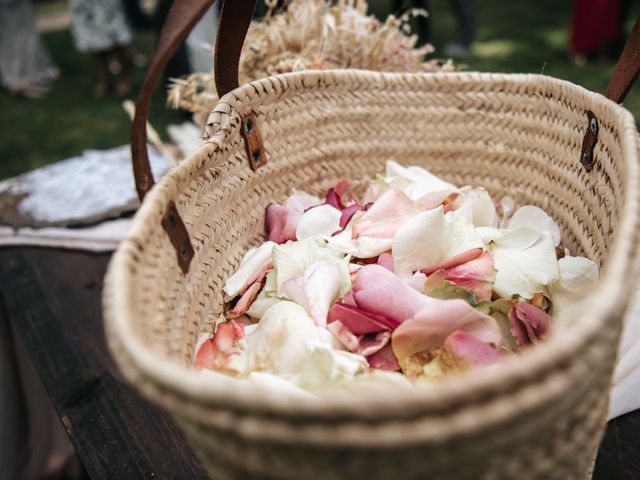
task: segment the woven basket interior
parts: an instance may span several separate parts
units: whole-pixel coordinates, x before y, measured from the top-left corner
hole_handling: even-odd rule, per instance
[[[575,255],[584,255],[606,267],[622,210],[626,175],[621,134],[628,127],[618,108],[600,97],[567,83],[539,76],[473,75],[361,75],[309,73],[262,80],[224,98],[208,122],[209,139],[200,151],[161,183],[151,206],[159,218],[168,199],[175,199],[189,231],[196,253],[187,276],[178,269],[175,252],[159,222],[147,222],[130,236],[138,251],[129,266],[136,297],[131,304],[134,332],[148,348],[184,366],[191,365],[198,332],[208,331],[222,310],[222,287],[248,248],[264,241],[264,209],[269,202],[283,200],[295,189],[320,194],[341,179],[361,181],[383,171],[386,160],[393,159],[405,165],[420,165],[458,185],[483,186],[498,198],[508,193],[519,204],[536,204],[554,217],[563,232],[563,244]],[[251,171],[238,128],[240,115],[252,110],[257,113],[269,163],[255,172]],[[595,150],[596,164],[590,173],[579,164],[581,142],[588,123],[586,113],[587,104],[599,120],[599,139]]]

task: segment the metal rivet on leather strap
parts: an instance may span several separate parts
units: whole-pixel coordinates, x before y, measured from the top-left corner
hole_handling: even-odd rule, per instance
[[[242,134],[245,141],[246,151],[250,166],[253,171],[257,170],[257,169],[268,162],[264,148],[261,134],[258,126],[256,117],[254,113],[250,113],[242,120]]]
[[[588,125],[583,139],[580,158],[581,163],[587,171],[591,171],[593,167],[595,159],[594,156],[594,149],[597,142],[599,127],[598,121],[593,112],[587,110]]]
[[[178,263],[183,273],[187,273],[192,259],[194,255],[194,250],[189,238],[188,232],[185,225],[178,212],[175,204],[172,200],[168,205],[162,220],[163,227],[176,251]]]

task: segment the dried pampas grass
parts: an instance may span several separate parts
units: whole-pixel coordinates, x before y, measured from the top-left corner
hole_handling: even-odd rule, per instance
[[[334,5],[325,0],[289,0],[283,10],[275,10],[276,1],[268,1],[268,13],[262,20],[252,22],[246,38],[239,67],[239,80],[241,84],[271,75],[306,69],[350,68],[382,71],[425,72],[454,69],[450,61],[442,65],[436,60],[425,61],[424,57],[433,51],[431,44],[416,48],[417,36],[411,34],[410,18],[428,14],[423,10],[412,10],[397,18],[391,14],[383,24],[373,16],[366,15],[368,6],[365,0],[340,0]],[[206,117],[217,102],[213,72],[207,73],[195,73],[185,78],[173,79],[168,94],[168,104]]]

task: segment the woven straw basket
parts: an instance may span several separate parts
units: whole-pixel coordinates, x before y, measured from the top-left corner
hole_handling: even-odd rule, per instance
[[[244,85],[224,95],[210,117],[203,146],[150,190],[110,265],[104,295],[105,324],[110,347],[125,377],[145,395],[170,411],[213,478],[368,479],[576,479],[588,476],[606,417],[609,387],[623,315],[637,270],[640,196],[637,132],[632,115],[611,100],[570,83],[541,75],[452,74],[392,74],[347,70],[285,74]],[[318,194],[342,179],[361,179],[381,171],[387,159],[424,166],[452,183],[481,185],[498,196],[508,193],[519,203],[534,203],[550,213],[561,227],[565,246],[600,263],[604,270],[586,308],[571,326],[497,370],[487,369],[404,395],[392,391],[362,398],[330,396],[317,401],[299,402],[263,392],[259,397],[251,387],[237,380],[203,381],[192,367],[195,341],[201,332],[210,331],[223,306],[222,286],[248,248],[264,241],[264,208],[269,202],[285,200],[293,187]],[[225,38],[225,15],[232,18],[235,1],[225,5],[219,38]],[[137,169],[139,190],[146,193],[150,185]],[[579,161],[589,162],[590,147],[594,149],[590,171]],[[190,26],[183,15],[181,34]]]

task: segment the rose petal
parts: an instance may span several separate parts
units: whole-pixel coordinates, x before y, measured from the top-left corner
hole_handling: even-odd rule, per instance
[[[218,324],[212,338],[204,342],[196,354],[195,362],[196,368],[203,368],[236,374],[240,374],[246,371],[247,363],[247,344],[242,326],[232,320]]]
[[[326,328],[333,333],[348,350],[354,353],[367,357],[377,352],[385,346],[390,341],[391,335],[391,331],[382,331],[370,334],[357,336],[350,331],[343,323],[338,320],[328,324]]]
[[[420,269],[420,271],[426,275],[429,275],[438,270],[445,270],[454,268],[478,258],[482,254],[483,250],[482,248],[474,248],[456,255],[440,263],[426,268]]]
[[[392,239],[382,239],[363,236],[356,239],[352,239],[352,226],[354,222],[352,220],[342,232],[327,239],[329,247],[334,251],[351,255],[357,258],[362,259],[374,258],[391,249]]]
[[[510,230],[515,230],[519,228],[527,228],[542,232],[547,232],[553,237],[554,246],[558,246],[561,239],[561,234],[559,226],[556,223],[545,211],[535,206],[529,205],[525,205],[516,210],[508,222],[506,227]]]
[[[495,270],[493,256],[490,252],[485,250],[477,258],[457,266],[444,271],[444,275],[445,279],[461,287],[473,292],[478,302],[487,301],[491,299],[493,282],[495,278]]]
[[[305,342],[322,340],[322,329],[317,327],[314,321],[301,306],[289,301],[280,301],[269,308],[265,313],[255,329],[247,338],[250,370],[266,371],[276,374],[294,374],[298,371],[300,364],[309,353]]]
[[[328,192],[325,199],[325,204],[330,206],[338,210],[344,209],[345,207],[341,199],[341,195],[338,194],[334,188],[330,188]]]
[[[415,271],[436,265],[469,250],[483,247],[484,243],[475,231],[474,227],[455,215],[455,211],[445,216],[442,206],[438,208],[420,213],[405,223],[398,229],[392,244],[392,252],[394,260],[394,270],[401,279],[408,280]]]
[[[400,371],[400,366],[390,343],[387,343],[386,346],[374,354],[368,357],[367,360],[371,368],[376,369],[390,371]]]
[[[265,213],[265,225],[268,239],[279,244],[296,239],[296,229],[299,221],[303,213],[309,208],[321,204],[320,198],[305,194],[294,194],[287,199],[284,206],[272,203],[267,206]]]
[[[517,341],[521,346],[536,343],[548,333],[552,323],[552,318],[544,311],[526,302],[517,301],[509,314],[509,319],[512,332]]]
[[[306,269],[303,276],[293,277],[282,284],[282,291],[287,297],[305,308],[318,326],[323,327],[326,325],[327,317],[331,303],[336,299],[340,287],[341,273],[337,263],[324,261],[321,260],[313,263]]]
[[[510,298],[514,295],[519,295],[524,298],[529,299],[539,292],[543,291],[545,287],[558,279],[559,275],[558,263],[553,240],[550,234],[525,228],[520,228],[506,234],[494,242],[491,246],[495,264],[496,274],[493,290],[503,298]]]
[[[421,208],[405,194],[396,189],[390,189],[383,194],[354,224],[352,229],[354,238],[358,238],[363,236],[375,238],[383,238],[388,239],[393,237],[400,226],[420,212]]]
[[[353,334],[358,335],[373,333],[385,330],[391,330],[397,327],[398,323],[382,316],[367,312],[358,307],[338,302],[331,307],[327,319],[328,324],[339,321],[350,330]]]
[[[424,308],[413,317],[399,326],[392,334],[392,343],[395,354],[401,361],[416,354],[442,346],[446,337],[456,330],[462,330],[468,332],[484,342],[499,344],[501,339],[499,327],[493,318],[478,311],[462,300],[433,300],[433,304]]]
[[[563,323],[567,323],[579,316],[585,294],[589,287],[596,283],[599,277],[599,270],[598,265],[586,258],[580,257],[565,256],[558,261],[559,267],[559,279],[549,287],[552,298],[553,318],[558,322]]]
[[[464,331],[455,331],[445,339],[442,352],[439,358],[440,365],[445,372],[452,370],[466,370],[470,368],[477,368],[497,363],[502,359],[502,355],[495,348],[488,344],[479,340],[473,335]]]
[[[244,256],[236,272],[228,278],[223,289],[224,292],[228,299],[235,297],[252,284],[266,271],[272,267],[272,251],[275,243],[271,241],[267,241],[259,247],[250,249]]]
[[[256,281],[252,284],[244,293],[240,298],[233,308],[227,311],[226,316],[227,318],[232,319],[236,318],[246,313],[249,309],[252,303],[254,302],[263,286],[263,282]]]
[[[353,295],[358,305],[365,311],[385,317],[399,324],[412,317],[422,309],[436,301],[416,291],[403,282],[393,273],[378,265],[366,265],[357,272],[353,282]]]
[[[496,211],[495,205],[487,191],[482,188],[472,188],[467,187],[461,190],[463,198],[461,204],[455,210],[457,214],[476,227],[498,227],[499,223],[499,218]]]
[[[299,373],[296,378],[297,383],[304,388],[315,390],[325,388],[332,386],[351,382],[357,374],[364,372],[368,370],[368,365],[366,359],[359,355],[344,351],[334,350],[323,343],[313,342],[308,342],[307,347],[309,353],[300,363]]]
[[[390,271],[393,272],[393,258],[391,253],[389,252],[385,252],[378,257],[377,263],[385,268]]]
[[[366,335],[360,339],[359,345],[357,348],[356,353],[367,358],[375,354],[387,345],[391,338],[391,331],[382,331],[375,334]]]
[[[345,228],[346,226],[353,217],[356,212],[363,211],[367,208],[365,206],[355,203],[354,204],[344,208],[341,210],[340,227]]]
[[[390,187],[399,189],[413,200],[419,200],[423,207],[429,209],[438,205],[452,193],[457,192],[457,187],[445,181],[434,175],[425,169],[417,166],[404,167],[396,162],[387,160],[385,181]]]
[[[315,236],[324,237],[329,237],[340,230],[340,220],[342,215],[340,211],[329,205],[321,205],[308,209],[300,218],[296,230],[296,239],[301,240]]]
[[[312,264],[318,261],[326,261],[337,265],[340,272],[339,290],[337,298],[341,297],[351,289],[351,282],[348,263],[350,258],[329,249],[324,241],[314,238],[309,238],[299,241],[275,246],[272,253],[273,263],[276,273],[275,295],[282,297],[286,295],[283,289],[283,285],[287,280],[304,275],[307,268]]]
[[[356,335],[352,333],[350,329],[345,326],[340,320],[334,320],[327,324],[327,329],[338,338],[341,343],[351,352],[356,352],[358,348],[360,343],[360,339]]]

